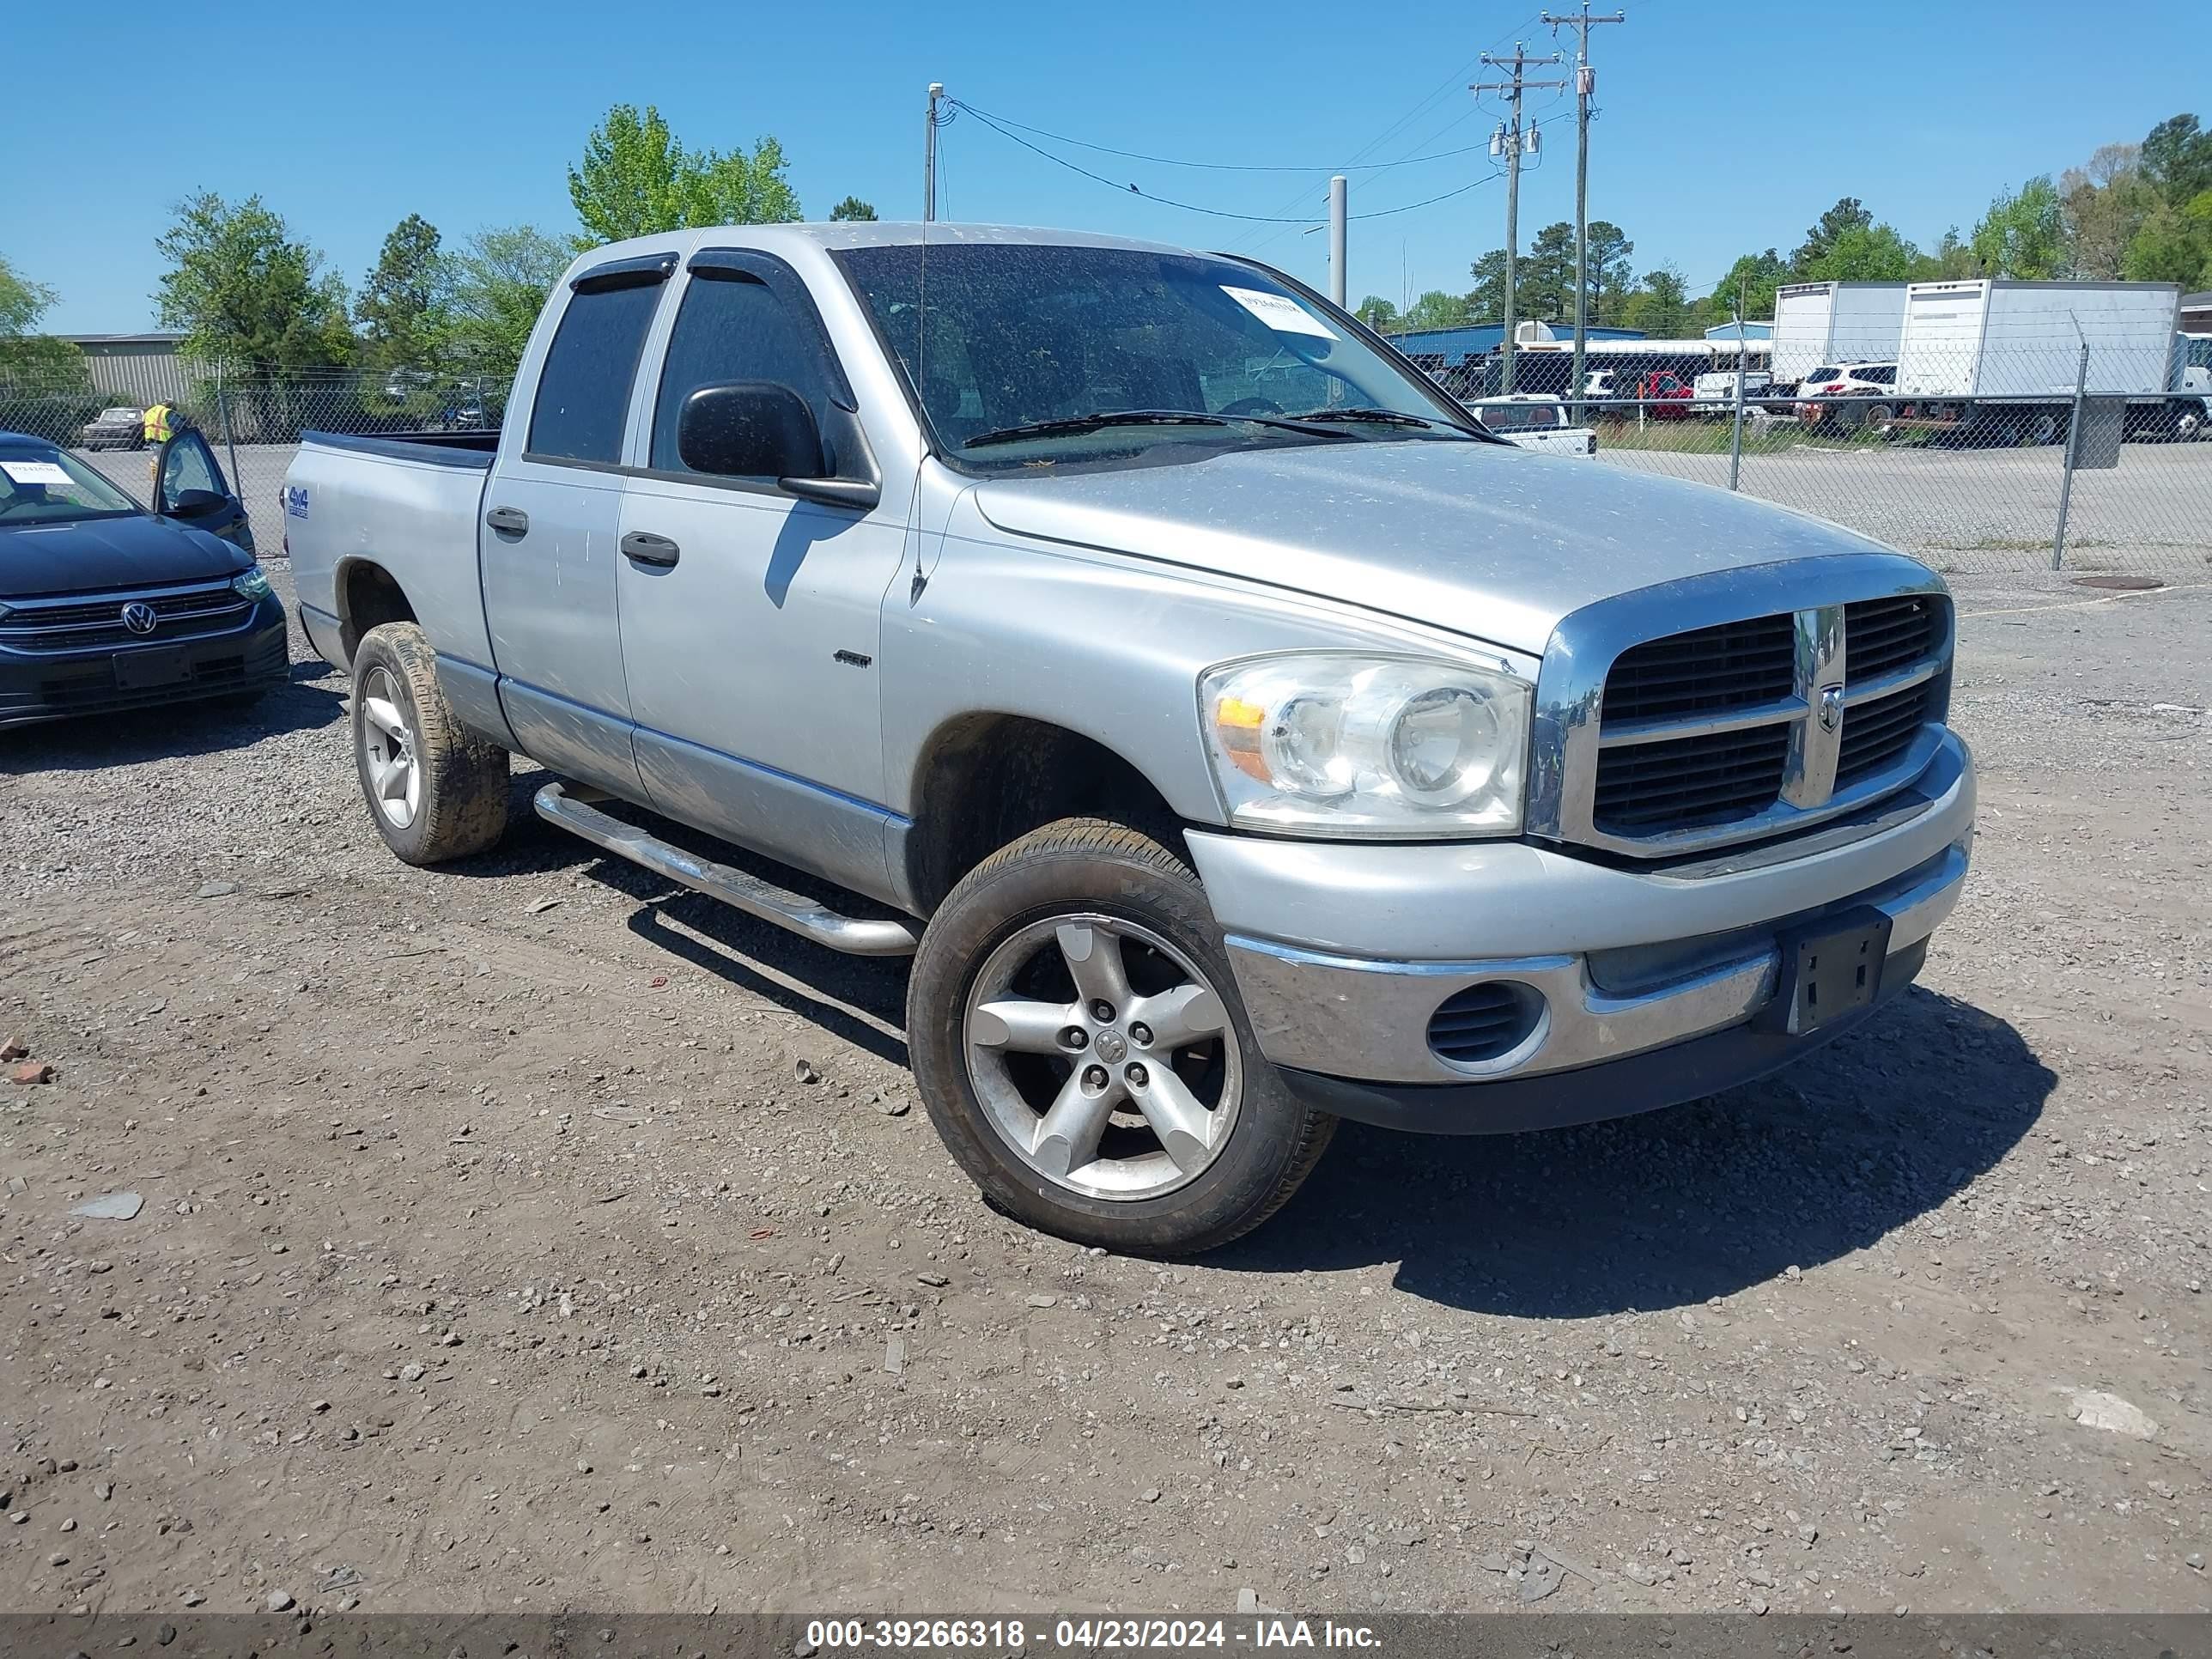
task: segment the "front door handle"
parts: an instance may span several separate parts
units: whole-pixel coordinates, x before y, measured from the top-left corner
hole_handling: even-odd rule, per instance
[[[670,538],[647,532],[630,532],[623,535],[620,543],[621,552],[635,563],[663,568],[672,567],[678,562],[680,550],[678,544]]]
[[[485,514],[485,523],[495,531],[520,536],[526,532],[529,524],[528,514],[521,509],[507,506],[495,506]]]

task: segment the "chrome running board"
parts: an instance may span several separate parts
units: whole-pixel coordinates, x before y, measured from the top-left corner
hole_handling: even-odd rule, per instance
[[[860,956],[892,957],[910,955],[917,949],[917,935],[908,923],[894,920],[863,920],[846,916],[732,866],[694,856],[665,841],[600,811],[585,796],[604,800],[610,798],[589,789],[573,793],[558,782],[542,787],[533,799],[538,816],[614,854],[684,884],[744,913],[840,951]]]

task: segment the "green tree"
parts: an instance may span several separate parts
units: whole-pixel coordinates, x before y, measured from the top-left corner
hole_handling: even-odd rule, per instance
[[[1803,280],[1850,282],[1899,282],[1910,279],[1920,258],[1917,249],[1892,227],[1884,223],[1846,228],[1838,234],[1823,253],[1798,272]]]
[[[3,256],[0,258],[0,372],[40,379],[74,379],[84,373],[83,356],[73,343],[33,331],[43,315],[58,299],[54,289],[18,274]]]
[[[1380,296],[1368,295],[1360,301],[1354,313],[1363,322],[1378,332],[1387,333],[1394,331],[1401,325],[1398,311],[1394,303]]]
[[[785,176],[787,161],[777,140],[763,137],[751,151],[689,150],[678,141],[655,106],[648,106],[641,115],[632,104],[616,104],[587,139],[584,157],[568,174],[571,198],[583,227],[594,241],[610,241],[689,227],[788,222],[799,217],[799,204]]]
[[[1845,197],[1826,210],[1808,230],[1804,241],[1794,252],[1790,262],[1792,271],[1802,276],[1815,263],[1826,258],[1838,239],[1848,231],[1872,229],[1873,216],[1857,198]]]
[[[1502,249],[1492,249],[1471,264],[1470,273],[1475,285],[1461,301],[1464,315],[1480,323],[1502,322],[1505,310],[1505,252]]]
[[[1923,254],[1913,273],[1913,280],[1958,280],[1975,277],[1983,275],[1970,245],[1962,239],[1956,226],[1948,228],[1932,254]]]
[[[1604,220],[1589,221],[1586,228],[1585,278],[1589,293],[1588,314],[1590,322],[1612,322],[1634,280],[1631,259],[1635,246],[1619,226]]]
[[[1771,319],[1774,314],[1776,289],[1791,277],[1788,268],[1775,248],[1740,255],[1700,309],[1709,325],[1725,324],[1740,313],[1744,320]]]
[[[2182,208],[2212,187],[2212,133],[2202,130],[2197,115],[2185,113],[2173,116],[2154,126],[2141,144],[2139,161],[2143,176],[2171,207]]]
[[[352,348],[343,285],[335,273],[323,273],[321,254],[290,235],[284,221],[254,195],[234,206],[208,191],[179,203],[173,225],[155,242],[168,264],[155,296],[161,322],[184,331],[186,354],[228,364],[236,371],[258,376],[345,363]]]
[[[1465,301],[1461,298],[1442,290],[1431,290],[1420,295],[1404,314],[1401,325],[1409,331],[1453,327],[1463,325],[1468,320]]]
[[[2120,276],[2128,247],[2158,199],[2155,190],[2142,177],[2138,147],[2126,144],[2101,145],[2082,167],[2067,169],[2058,181],[2068,275],[2092,280],[2113,280]]]
[[[436,307],[443,322],[447,355],[457,362],[483,372],[512,373],[518,364],[546,296],[572,258],[568,244],[529,225],[481,230],[440,259]]]
[[[1571,322],[1574,308],[1576,262],[1574,230],[1571,223],[1563,221],[1546,226],[1537,233],[1516,270],[1517,315],[1552,323]]]
[[[0,255],[0,337],[17,338],[29,334],[45,312],[58,301],[54,289],[19,275],[3,256]]]
[[[2029,179],[2017,192],[2000,192],[1972,232],[1970,242],[1976,261],[1989,276],[2036,281],[2063,275],[2068,260],[2062,203],[2057,187],[2047,174]]]
[[[355,306],[355,317],[362,330],[363,359],[373,367],[428,367],[443,330],[441,301],[441,263],[440,232],[418,215],[410,214],[387,234],[376,266],[365,281]]]
[[[833,222],[876,222],[879,216],[872,204],[853,195],[848,195],[831,209],[829,218]]]
[[[2179,210],[2161,203],[2149,216],[2130,244],[2124,263],[2123,275],[2130,280],[2178,283],[2186,289],[2212,288],[2212,189],[2206,190]]]
[[[1625,300],[1622,309],[1623,324],[1656,339],[1686,337],[1693,319],[1685,278],[1679,270],[1668,264],[1646,273],[1640,286]]]

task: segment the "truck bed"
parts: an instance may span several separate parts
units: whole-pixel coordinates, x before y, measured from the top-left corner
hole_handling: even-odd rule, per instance
[[[494,657],[485,624],[478,575],[478,523],[498,436],[495,432],[361,435],[306,432],[285,490],[286,531],[304,627],[319,653],[337,662],[346,659],[351,639],[341,640],[341,620],[349,613],[344,586],[354,562],[368,561],[392,573],[441,656],[491,674]]]

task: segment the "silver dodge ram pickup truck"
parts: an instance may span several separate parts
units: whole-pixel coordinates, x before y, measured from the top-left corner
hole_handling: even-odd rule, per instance
[[[1430,1133],[1506,1132],[1610,1117],[1702,1096],[1773,1068],[1856,1024],[1912,980],[1966,872],[1975,799],[1969,754],[1945,726],[1955,627],[1944,586],[1923,566],[1838,527],[1725,493],[1503,444],[1357,320],[1282,274],[1246,260],[1075,234],[867,223],[693,230],[609,246],[580,258],[545,305],[498,434],[307,440],[287,481],[286,522],[307,635],[352,680],[351,728],[369,817],[398,857],[422,865],[480,852],[503,832],[512,754],[546,769],[537,812],[606,849],[837,950],[912,957],[906,1035],[917,1084],[944,1143],[996,1204],[1042,1229],[1121,1250],[1195,1252],[1256,1226],[1296,1190],[1342,1117]]]

